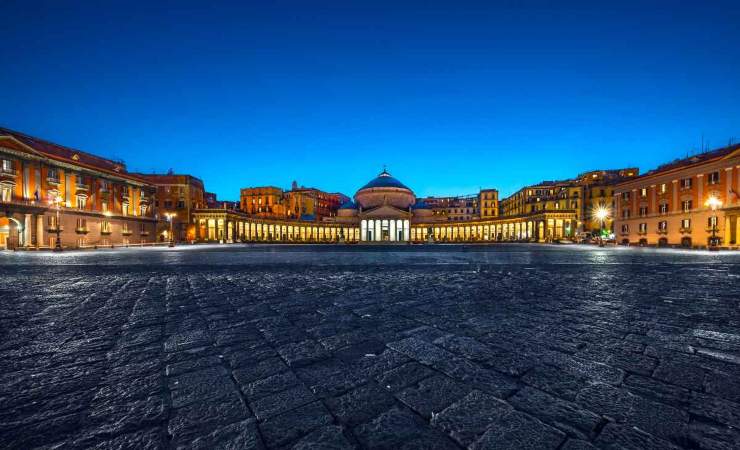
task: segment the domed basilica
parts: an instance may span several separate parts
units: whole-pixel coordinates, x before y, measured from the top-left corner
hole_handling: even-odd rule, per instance
[[[350,201],[341,206],[334,219],[338,222],[360,224],[360,241],[410,241],[410,222],[418,220],[427,220],[431,218],[432,212],[422,200],[417,200],[413,191],[391,175],[385,168],[377,177],[371,180],[357,191],[354,196],[354,201]]]

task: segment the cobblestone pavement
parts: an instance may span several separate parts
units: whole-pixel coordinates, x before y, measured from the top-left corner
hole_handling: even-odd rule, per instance
[[[160,249],[58,255],[0,254],[0,448],[292,448],[495,449],[682,448],[728,449],[740,446],[740,255],[504,245],[486,248],[433,247],[405,251],[298,249],[292,247]]]

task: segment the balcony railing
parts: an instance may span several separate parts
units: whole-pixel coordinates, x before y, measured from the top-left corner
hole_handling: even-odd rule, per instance
[[[84,227],[77,227],[75,231],[79,234],[86,234],[90,231],[89,230],[87,226],[82,226]]]
[[[58,185],[60,184],[60,180],[59,177],[55,177],[49,176],[51,177],[47,177],[47,181],[49,184]]]
[[[658,228],[656,231],[657,234],[661,234],[663,235],[668,234],[668,230],[666,229],[664,229]]]
[[[110,235],[112,233],[111,229],[101,229],[101,235]]]
[[[681,227],[679,230],[680,233],[685,234],[690,234],[692,231],[691,227],[686,227],[688,228]]]
[[[129,236],[132,235],[132,231],[129,229],[123,229],[121,232],[121,234],[125,236]]]

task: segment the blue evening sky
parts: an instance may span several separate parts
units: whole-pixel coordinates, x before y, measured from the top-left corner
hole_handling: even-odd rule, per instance
[[[61,1],[4,0],[0,5],[4,25],[0,29],[0,125],[101,155],[125,160],[130,171],[174,171],[195,174],[223,199],[238,199],[238,188],[266,184],[288,187],[292,181],[350,195],[387,164],[390,172],[421,195],[473,193],[480,187],[498,187],[503,197],[523,185],[546,179],[568,178],[586,170],[637,165],[642,171],[701,149],[702,136],[710,149],[740,137],[740,2],[674,1],[605,2],[515,1],[203,1]]]

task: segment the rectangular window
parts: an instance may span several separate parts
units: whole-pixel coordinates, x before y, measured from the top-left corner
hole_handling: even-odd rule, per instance
[[[683,178],[685,179],[681,179],[680,183],[682,183],[680,185],[682,189],[690,189],[692,186],[692,178]]]
[[[718,219],[717,216],[712,216],[708,218],[708,227],[711,228],[716,228],[717,226],[718,221],[716,220]]]
[[[660,221],[658,224],[658,229],[661,231],[666,231],[667,229],[667,221]]]
[[[51,167],[48,170],[48,178],[52,180],[57,181],[59,180],[59,174],[57,168]]]
[[[110,222],[106,220],[103,220],[101,226],[101,233],[110,233]]]
[[[640,196],[644,198],[645,197],[647,197],[647,188],[641,188],[640,191]]]
[[[647,231],[647,223],[640,223],[639,226],[639,232],[642,233],[646,233]]]
[[[621,227],[622,233],[629,233],[629,225],[627,224],[623,224]]]
[[[185,201],[182,199],[181,198],[178,202],[178,209],[184,209],[185,207]]]
[[[0,201],[9,202],[12,200],[12,190],[9,186],[5,185],[0,185]]]
[[[630,199],[630,192],[623,192],[622,195],[622,200],[627,201],[631,200]]]
[[[714,172],[710,173],[708,177],[708,184],[712,185],[715,184],[719,184],[720,182],[720,174],[719,170]]]
[[[667,184],[665,183],[661,183],[659,187],[659,191],[662,195],[663,194],[667,192]]]
[[[77,196],[76,199],[76,208],[79,209],[85,209],[86,205],[86,202],[87,198],[83,196]]]
[[[625,219],[630,218],[630,210],[628,209],[623,209],[622,213],[622,217],[625,218]]]
[[[648,212],[648,207],[644,206],[639,208],[639,213],[640,217],[644,217],[647,216]]]
[[[107,212],[108,210],[108,203],[106,202],[102,202],[101,205],[101,209],[103,212]]]
[[[2,171],[6,173],[12,173],[14,172],[13,167],[13,162],[10,160],[3,159],[2,162]]]
[[[78,218],[77,221],[77,230],[81,231],[86,229],[86,219],[82,218]]]
[[[687,200],[682,202],[682,208],[683,212],[690,212],[692,209],[692,202],[691,200]]]
[[[122,215],[127,216],[128,216],[129,212],[129,203],[127,202],[123,202],[122,205]]]
[[[691,219],[682,219],[681,223],[681,227],[682,229],[687,230],[691,228]]]
[[[659,205],[659,213],[662,214],[666,214],[668,211],[668,205],[667,203],[663,203]]]
[[[165,208],[167,209],[171,209],[172,207],[172,201],[170,200],[165,200],[164,205]]]

